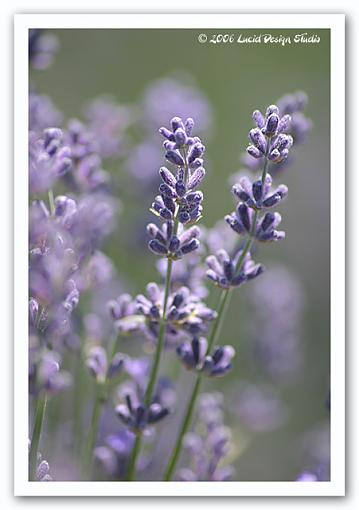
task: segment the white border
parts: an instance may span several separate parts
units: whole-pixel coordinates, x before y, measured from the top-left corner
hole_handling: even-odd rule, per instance
[[[28,482],[28,413],[27,376],[27,353],[28,275],[27,271],[28,235],[28,177],[27,173],[28,135],[28,45],[27,32],[29,28],[223,28],[331,28],[331,135],[336,147],[345,147],[345,16],[341,14],[268,14],[261,15],[241,14],[154,14],[15,14],[14,47],[14,112],[15,116],[14,133],[15,194],[14,201],[14,256],[15,278],[14,307],[15,314],[14,329],[14,360],[16,364],[14,376],[14,492],[16,496],[339,496],[345,495],[345,232],[345,164],[342,151],[335,150],[332,142],[331,150],[331,384],[331,482],[199,482],[68,482],[40,483]]]

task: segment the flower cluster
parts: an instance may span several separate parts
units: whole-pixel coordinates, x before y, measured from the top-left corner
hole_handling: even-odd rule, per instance
[[[229,430],[224,424],[223,409],[223,396],[219,393],[208,393],[201,396],[198,407],[197,426],[194,432],[188,433],[184,439],[184,446],[190,457],[190,467],[180,469],[178,476],[180,481],[226,481],[231,479],[234,471],[232,466],[224,464],[225,460],[230,448],[231,435]]]
[[[198,296],[194,294],[186,287],[182,287],[169,296],[167,309],[164,317],[167,329],[166,335],[171,343],[180,339],[183,334],[190,335],[196,335],[206,332],[210,321],[213,321],[216,317],[216,313],[205,305]],[[159,325],[163,312],[164,292],[154,283],[149,283],[146,288],[146,296],[142,295],[137,295],[136,300],[137,312],[146,318],[146,329],[148,333],[156,338],[158,334]]]
[[[159,422],[171,412],[171,406],[173,403],[172,395],[168,396],[167,388],[167,384],[160,380],[156,390],[149,405],[144,404],[144,391],[139,384],[125,383],[120,390],[120,397],[123,402],[116,406],[115,411],[118,417],[132,432],[140,434],[149,432],[148,427]]]
[[[32,67],[39,70],[43,70],[47,68],[52,64],[54,57],[58,50],[59,46],[58,40],[55,35],[46,33],[43,29],[29,29],[29,60]]]
[[[206,375],[212,377],[220,377],[226,374],[232,367],[231,361],[235,354],[233,347],[229,345],[215,347],[212,354],[208,354],[208,343],[205,337],[194,337],[190,343],[186,342],[177,347],[177,354],[183,365],[189,370],[193,370],[197,372],[202,372]]]
[[[124,364],[125,358],[123,354],[119,352],[114,355],[109,364],[108,359],[106,352],[104,348],[100,346],[93,346],[90,350],[87,356],[86,365],[91,374],[96,380],[98,382],[103,383],[107,380],[114,379],[120,374]]]
[[[243,250],[239,250],[233,259],[229,255],[224,249],[220,249],[215,255],[211,255],[206,258],[206,262],[209,269],[206,271],[206,276],[221,288],[228,289],[231,287],[237,287],[246,282],[260,275],[264,269],[261,264],[255,264],[248,252],[244,257],[241,267],[237,270],[238,263],[243,254]]]
[[[169,220],[165,222],[161,229],[152,223],[147,225],[147,234],[151,239],[148,244],[149,248],[154,254],[176,260],[198,249],[200,243],[199,242],[198,238],[200,234],[200,230],[197,226],[193,226],[187,230],[182,231],[182,234],[174,234],[175,224],[173,220]]]
[[[159,170],[162,182],[159,188],[160,193],[153,202],[151,211],[165,220],[173,219],[183,224],[190,224],[195,223],[201,218],[203,194],[199,191],[194,191],[202,181],[205,175],[202,156],[206,149],[199,138],[191,136],[194,125],[193,119],[189,118],[184,122],[178,117],[174,117],[171,121],[171,129],[161,127],[160,132],[165,139],[164,146],[166,150],[165,158],[178,169],[175,175],[164,166]]]
[[[276,104],[277,108],[276,114],[282,116],[281,118],[286,125],[285,131],[292,139],[296,145],[305,143],[309,133],[312,128],[312,121],[305,116],[303,112],[308,100],[306,94],[302,92],[297,92],[293,94],[288,94],[279,99]],[[259,148],[257,144],[257,138],[263,142],[261,135],[256,134],[258,128],[262,131],[266,119],[260,112],[256,111],[254,117],[256,128],[252,131],[253,135],[253,143],[254,149],[250,149],[241,159],[245,167],[255,172],[259,172],[263,164],[264,154],[260,148],[264,145],[259,141]],[[268,169],[271,175],[276,175],[291,164],[293,160],[293,156],[288,154],[285,150],[285,157],[277,160],[278,153],[273,154],[274,159],[270,159],[268,163]],[[291,140],[286,139],[286,144],[291,143]],[[282,136],[280,139],[285,140]]]

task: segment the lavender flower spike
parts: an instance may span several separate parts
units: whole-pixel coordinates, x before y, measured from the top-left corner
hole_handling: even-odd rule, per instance
[[[256,125],[249,133],[249,138],[251,142],[247,149],[249,155],[256,159],[261,159],[263,156],[270,161],[274,163],[280,163],[288,157],[289,151],[293,144],[293,138],[289,135],[284,133],[290,129],[291,116],[287,114],[282,117],[279,114],[279,109],[276,105],[272,105],[267,108],[266,114],[264,117],[261,112],[257,110],[253,113],[253,119]]]
[[[232,287],[237,287],[247,281],[255,278],[264,272],[264,267],[260,264],[255,264],[251,258],[250,252],[246,254],[238,272],[236,269],[237,264],[242,255],[242,250],[238,251],[235,257],[232,259],[224,249],[217,251],[216,256],[212,255],[207,257],[206,262],[209,268],[206,273],[207,277],[220,287],[224,289],[228,289]]]
[[[272,179],[271,175],[267,173],[263,185],[261,179],[252,183],[245,175],[240,179],[238,184],[233,185],[232,190],[236,197],[237,197],[249,207],[259,210],[273,207],[286,197],[288,193],[288,188],[284,185],[280,185],[276,190],[271,190],[272,186]]]
[[[225,216],[225,220],[230,227],[238,234],[242,235],[245,234],[249,234],[259,241],[266,242],[273,241],[277,241],[285,238],[285,232],[276,230],[281,221],[281,216],[278,212],[272,213],[268,212],[257,222],[257,218],[255,212],[244,203],[240,203],[237,208],[237,210],[230,215]]]
[[[191,135],[194,124],[193,119],[189,118],[184,122],[178,117],[174,117],[171,121],[171,130],[164,127],[159,130],[165,139],[164,146],[166,150],[165,158],[177,168],[175,176],[167,167],[161,167],[159,173],[163,182],[159,188],[160,195],[156,197],[152,205],[151,211],[165,220],[177,219],[182,224],[194,224],[201,218],[203,194],[195,190],[206,176],[202,158],[205,148],[200,139]]]
[[[186,342],[180,345],[177,349],[177,354],[181,361],[187,369],[196,371],[197,372],[202,372],[206,375],[212,377],[219,377],[224,375],[232,368],[231,359],[235,356],[235,351],[232,346],[227,345],[222,347],[216,347],[211,355],[206,355],[208,346],[207,341],[205,338],[194,337],[190,343]]]

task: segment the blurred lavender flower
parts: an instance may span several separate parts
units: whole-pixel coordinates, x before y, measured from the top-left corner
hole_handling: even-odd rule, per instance
[[[29,29],[29,61],[33,68],[39,70],[43,70],[47,68],[52,64],[54,57],[58,50],[59,44],[57,37],[55,35],[47,33],[42,29]]]
[[[61,358],[58,352],[41,349],[40,347],[35,351],[31,351],[31,355],[29,360],[30,364],[30,388],[32,393],[36,395],[41,391],[45,391],[47,394],[52,395],[62,391],[70,386],[72,382],[72,378],[70,374],[60,368]]]
[[[74,166],[73,171],[67,180],[67,184],[76,192],[91,192],[100,190],[104,191],[108,190],[110,175],[102,168],[102,160],[100,156],[100,147],[95,135],[86,126],[76,119],[71,119],[68,124],[65,133],[65,138],[66,144],[70,147]]]
[[[260,279],[253,284],[248,295],[251,308],[255,313],[257,320],[249,322],[250,345],[254,359],[260,370],[275,380],[283,382],[289,381],[298,374],[302,364],[303,355],[301,345],[301,329],[304,301],[303,289],[297,277],[287,268],[280,266],[274,267]]]
[[[278,393],[275,388],[265,384],[254,384],[243,382],[236,386],[233,392],[229,407],[230,411],[240,418],[241,423],[250,429],[255,432],[266,432],[274,430],[280,427],[286,422],[288,415],[287,410]]]
[[[72,157],[71,150],[68,146],[64,145],[63,138],[63,134],[61,130],[57,128],[48,128],[42,133],[42,138],[38,138],[34,133],[29,136],[29,186],[31,194],[37,194],[48,190],[53,186],[56,181],[70,171],[72,166]]]
[[[43,131],[50,126],[62,126],[63,120],[63,116],[56,108],[52,101],[48,96],[42,95],[34,91],[30,91],[29,96],[29,131],[34,133],[39,137]]]
[[[128,142],[126,132],[129,126],[133,121],[133,115],[129,107],[118,104],[114,98],[110,96],[104,96],[96,99],[87,104],[84,110],[85,117],[87,121],[89,129],[94,135],[98,146],[98,152],[103,159],[114,158],[118,158],[124,155]]]
[[[94,346],[89,351],[86,360],[86,365],[90,373],[98,383],[104,383],[109,380],[116,378],[121,373],[125,360],[125,356],[118,351],[109,361],[105,349],[100,346]]]
[[[191,115],[199,121],[198,128],[200,132],[207,131],[211,125],[212,121],[212,114],[210,105],[207,99],[201,91],[191,82],[189,76],[184,79],[168,78],[164,78],[154,82],[146,89],[144,96],[142,109],[143,111],[143,122],[148,125],[149,131],[162,124],[175,115],[185,118]]]
[[[116,406],[115,411],[117,415],[120,419],[130,430],[136,434],[149,433],[148,427],[153,424],[158,423],[170,413],[170,409],[166,400],[166,395],[163,399],[163,388],[159,384],[151,403],[148,407],[144,403],[144,394],[142,389],[136,384],[129,382],[123,384],[121,388],[122,399],[125,402]]]
[[[229,429],[224,426],[222,406],[223,406],[223,396],[219,393],[205,393],[200,397],[197,415],[197,425],[194,432],[187,433],[184,439],[184,446],[190,457],[190,467],[181,469],[178,474],[181,481],[228,481],[233,475],[234,470],[232,466],[223,464],[230,450],[230,445],[231,437]]]
[[[171,286],[173,290],[177,290],[184,286],[189,288],[192,293],[203,299],[208,295],[208,291],[204,283],[205,267],[202,263],[200,254],[201,248],[200,249],[190,253],[185,257],[177,260],[172,269],[171,282]],[[163,258],[157,262],[156,266],[164,281],[167,269],[167,261]]]
[[[217,222],[213,227],[204,232],[204,236],[205,242],[209,253],[215,253],[221,249],[225,250],[230,254],[234,253],[236,247],[238,242],[237,237],[233,231],[227,228],[226,224],[222,221]]]
[[[211,356],[208,352],[208,345],[207,340],[203,337],[194,337],[191,342],[185,342],[178,346],[176,350],[178,356],[184,366],[188,369],[203,373],[211,377],[220,377],[226,374],[232,367],[231,360],[235,354],[233,347],[228,345],[215,347]]]

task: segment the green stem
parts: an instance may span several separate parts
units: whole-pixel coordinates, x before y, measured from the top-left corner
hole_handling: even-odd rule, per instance
[[[36,407],[34,424],[29,455],[29,480],[33,481],[36,480],[37,458],[38,454],[38,450],[43,422],[46,409],[47,397],[46,392],[43,396],[39,395]]]
[[[54,197],[52,189],[49,189],[48,194],[49,204],[50,208],[50,212],[53,217],[55,214],[55,206]]]
[[[168,464],[164,474],[163,480],[167,481],[171,480],[174,471],[182,448],[183,438],[190,427],[196,401],[200,390],[202,378],[202,374],[198,374],[189,402],[185,416],[175,445]],[[231,295],[231,289],[226,289],[222,291],[219,304],[217,317],[212,330],[208,343],[207,354],[209,353],[219,334],[225,315],[226,309],[229,304]],[[248,236],[240,257],[236,266],[237,271],[241,270],[246,256],[250,249],[253,242],[259,212],[256,209],[253,219],[252,229]],[[269,148],[269,142],[268,140],[264,164],[261,178],[262,184],[264,184],[268,163],[267,157]]]
[[[134,479],[136,472],[136,461],[139,453],[141,449],[142,439],[142,435],[137,433],[134,445],[132,451],[127,470],[127,474],[126,479],[127,481],[131,481]]]
[[[97,435],[100,416],[101,416],[102,407],[105,400],[103,393],[103,385],[98,384],[96,390],[96,396],[93,409],[91,420],[90,428],[85,446],[85,450],[83,458],[83,473],[85,478],[91,477],[92,473],[93,455],[93,451]]]

